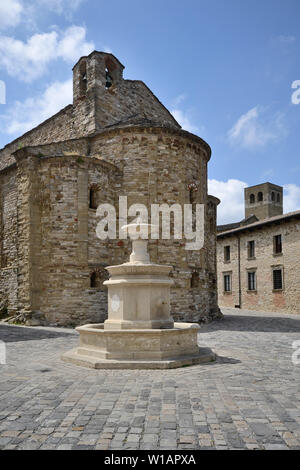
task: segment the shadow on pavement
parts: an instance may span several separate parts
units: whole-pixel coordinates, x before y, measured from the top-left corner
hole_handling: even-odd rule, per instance
[[[235,364],[240,363],[243,361],[236,359],[230,357],[222,356],[217,355],[216,362],[216,363],[229,364]]]
[[[269,332],[279,332],[283,333],[296,332],[300,333],[300,317],[294,319],[277,316],[264,316],[260,317],[256,315],[243,315],[235,314],[237,315],[224,314],[224,318],[222,320],[218,320],[206,325],[201,326],[200,332],[210,332],[223,330],[224,331],[246,331]]]
[[[35,340],[56,338],[63,337],[68,337],[72,335],[76,334],[75,329],[74,332],[61,331],[51,331],[47,329],[36,328],[24,327],[9,325],[0,324],[0,340],[7,342],[14,342]]]

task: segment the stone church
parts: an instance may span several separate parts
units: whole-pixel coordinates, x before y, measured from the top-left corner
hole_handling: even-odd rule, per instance
[[[201,251],[188,251],[180,240],[151,240],[148,245],[152,262],[172,265],[174,284],[171,296],[171,309],[175,320],[206,322],[221,316],[217,301],[216,256],[216,211],[219,200],[207,194],[207,164],[212,153],[209,145],[199,137],[183,130],[170,113],[142,81],[123,79],[123,65],[112,54],[95,51],[80,59],[73,69],[73,102],[43,123],[7,145],[0,152],[0,316],[13,317],[30,325],[77,325],[89,322],[101,322],[106,318],[107,296],[103,282],[107,277],[105,267],[128,260],[130,246],[127,240],[98,240],[95,229],[97,224],[96,208],[101,203],[110,203],[117,207],[120,194],[128,197],[128,206],[134,203],[152,204],[197,203],[205,204],[205,243]]]

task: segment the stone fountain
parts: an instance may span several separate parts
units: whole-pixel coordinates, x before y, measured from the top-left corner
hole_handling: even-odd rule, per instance
[[[142,239],[142,234],[150,230],[152,225],[141,223],[127,225],[121,228],[135,229],[135,236],[132,242],[132,252],[130,256],[130,261],[121,265],[107,267],[110,277],[105,283],[108,288],[108,318],[103,324],[89,324],[75,328],[80,334],[79,347],[62,354],[62,360],[78,365],[99,369],[158,369],[173,368],[216,360],[215,355],[209,348],[199,348],[197,342],[197,334],[200,328],[198,324],[192,323],[174,323],[170,313],[170,286],[174,283],[169,277],[172,266],[151,263],[147,249],[147,239]]]

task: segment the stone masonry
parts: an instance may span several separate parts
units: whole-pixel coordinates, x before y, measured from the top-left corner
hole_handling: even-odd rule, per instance
[[[269,312],[286,312],[299,314],[300,294],[299,288],[300,276],[298,253],[300,244],[300,211],[282,214],[282,187],[267,183],[249,188],[245,191],[246,215],[248,210],[250,193],[256,197],[252,203],[254,207],[253,214],[258,218],[261,214],[266,217],[244,225],[240,223],[238,227],[219,232],[217,238],[218,282],[219,301],[221,306],[228,307],[236,307]],[[262,201],[263,207],[257,199],[257,194],[265,188],[266,201]],[[274,205],[269,194],[270,190],[275,192]],[[278,215],[269,216],[277,211]]]
[[[122,263],[129,257],[128,240],[112,240],[100,241],[96,236],[96,207],[101,203],[110,203],[118,207],[119,196],[128,196],[128,207],[133,203],[142,203],[149,207],[153,203],[201,203],[205,205],[205,244],[200,251],[187,251],[182,240],[149,241],[149,250],[152,261],[172,265],[175,284],[171,296],[171,310],[175,321],[207,322],[221,316],[217,302],[216,261],[216,207],[220,200],[207,194],[207,166],[211,153],[210,146],[199,137],[182,130],[169,112],[152,93],[143,82],[123,79],[123,65],[111,54],[94,51],[89,56],[81,58],[74,68],[74,102],[40,125],[0,150],[0,314],[15,315],[30,325],[41,324],[76,325],[91,322],[102,322],[106,317],[107,294],[103,283],[107,277],[105,266]]]

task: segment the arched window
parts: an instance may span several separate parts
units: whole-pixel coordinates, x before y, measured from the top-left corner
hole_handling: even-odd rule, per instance
[[[277,202],[280,203],[280,195],[278,192],[277,197]]]
[[[95,288],[99,290],[105,290],[105,286],[103,284],[104,281],[108,279],[108,274],[106,270],[102,267],[98,268],[94,268],[90,273],[90,288]]]
[[[97,274],[96,272],[92,272],[90,275],[90,286],[91,288],[95,288],[98,287],[97,284]]]
[[[99,186],[94,184],[90,186],[89,193],[89,208],[92,209],[97,209],[98,206]]]
[[[251,194],[249,200],[250,200],[250,204],[256,203],[255,202],[255,195],[253,194]]]
[[[192,204],[196,203],[197,197],[198,186],[197,186],[196,182],[193,181],[187,185],[187,188],[189,192],[189,200],[190,204]]]
[[[272,190],[271,196],[271,200],[274,201],[275,201],[275,194]]]
[[[260,192],[258,194],[258,200],[259,202],[263,201],[263,194],[264,193]]]
[[[189,191],[189,196],[190,204],[192,204],[196,202],[196,192],[194,188],[191,188]]]
[[[199,273],[197,271],[193,271],[195,272],[192,272],[191,281],[191,288],[198,288],[199,286]]]
[[[80,74],[80,95],[82,96],[86,95],[87,87],[87,76],[86,63],[85,61],[81,63],[79,72]]]
[[[105,86],[107,89],[111,87],[113,83],[113,79],[109,72],[110,71],[106,68],[105,70],[106,74],[106,84]]]

